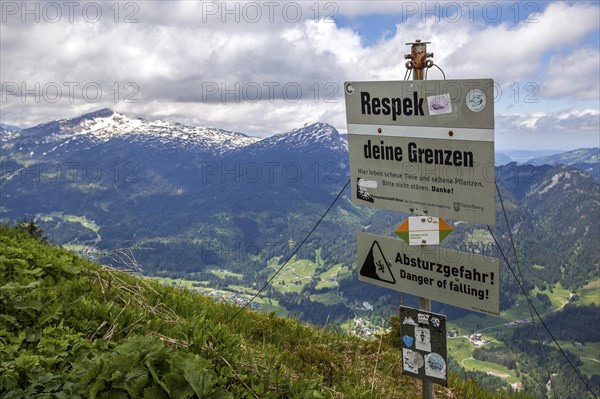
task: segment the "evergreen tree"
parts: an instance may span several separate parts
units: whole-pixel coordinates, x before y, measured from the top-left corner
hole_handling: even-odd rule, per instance
[[[47,236],[45,236],[42,228],[35,224],[34,220],[30,219],[29,221],[25,220],[20,221],[15,225],[16,229],[25,233],[29,236],[43,243],[47,243]]]

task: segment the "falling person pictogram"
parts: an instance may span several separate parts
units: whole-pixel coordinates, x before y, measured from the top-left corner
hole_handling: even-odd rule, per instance
[[[390,265],[391,263],[386,259],[377,241],[374,241],[366,258],[360,270],[362,276],[394,284],[397,282],[391,272]]]

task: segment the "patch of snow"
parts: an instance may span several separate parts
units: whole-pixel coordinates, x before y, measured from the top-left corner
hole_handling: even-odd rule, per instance
[[[73,127],[72,120],[63,120],[59,121],[60,130],[43,140],[49,143],[63,142],[53,147],[51,152],[56,150],[62,146],[80,138],[86,138],[103,142],[118,138],[122,138],[134,141],[156,141],[164,145],[172,145],[187,148],[199,147],[212,149],[219,154],[229,150],[246,146],[260,140],[259,138],[246,136],[242,134],[219,129],[187,126],[177,123],[161,121],[150,121],[139,118],[130,117],[113,111],[111,115],[99,115],[83,120]]]
[[[559,173],[553,176],[552,175],[551,181],[547,186],[542,189],[538,191],[538,194],[543,194],[550,190],[553,187],[557,185],[560,178],[561,176],[562,178],[563,173]]]

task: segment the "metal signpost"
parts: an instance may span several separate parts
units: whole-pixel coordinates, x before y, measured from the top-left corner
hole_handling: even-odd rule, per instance
[[[353,204],[417,214],[399,225],[395,232],[405,241],[361,233],[357,234],[359,280],[421,297],[419,310],[400,307],[404,372],[422,380],[422,398],[434,399],[433,383],[447,385],[447,360],[444,316],[430,313],[431,299],[487,314],[499,315],[499,260],[435,247],[453,230],[441,217],[495,226],[494,127],[494,82],[490,79],[446,80],[424,80],[424,71],[433,66],[432,53],[427,53],[427,42],[416,41],[412,43],[406,67],[413,72],[413,81],[345,82],[345,95],[352,196]]]

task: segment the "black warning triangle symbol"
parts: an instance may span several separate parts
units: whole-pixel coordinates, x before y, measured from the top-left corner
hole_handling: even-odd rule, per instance
[[[396,283],[395,279],[392,274],[388,262],[383,253],[377,241],[374,241],[368,254],[360,270],[360,275],[370,278],[394,284]]]

